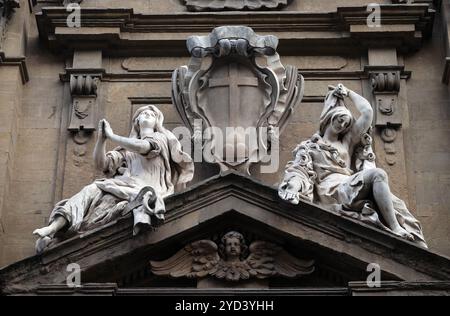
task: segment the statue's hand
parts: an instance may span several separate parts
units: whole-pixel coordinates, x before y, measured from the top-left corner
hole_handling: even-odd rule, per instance
[[[350,90],[343,85],[344,84],[339,84],[336,89],[336,93],[338,93],[340,95],[344,97],[348,97],[350,93]]]
[[[103,122],[104,133],[107,139],[108,137],[109,139],[113,137],[114,135],[114,133],[108,121],[104,120],[102,120]]]
[[[97,132],[98,130],[98,140],[100,140],[105,141],[107,138],[104,131],[104,120],[100,120],[99,123],[98,128]]]

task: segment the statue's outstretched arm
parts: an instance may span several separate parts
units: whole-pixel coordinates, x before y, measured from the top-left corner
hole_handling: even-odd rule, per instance
[[[114,133],[109,123],[105,120],[103,120],[104,132],[107,138],[118,144],[120,146],[130,151],[144,155],[149,153],[152,149],[151,144],[147,141],[139,139],[123,137],[115,134]]]
[[[105,171],[107,167],[106,148],[106,140],[107,138],[105,134],[103,120],[99,122],[98,133],[96,145],[94,151],[94,158],[95,168],[99,171],[103,172]]]

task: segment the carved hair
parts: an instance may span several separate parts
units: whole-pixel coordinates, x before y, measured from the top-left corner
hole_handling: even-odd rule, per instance
[[[336,96],[335,91],[330,91],[327,96],[324,105],[324,109],[321,115],[320,120],[320,130],[319,134],[323,137],[327,129],[333,122],[337,117],[345,115],[350,117],[351,121],[349,125],[345,130],[341,132],[340,136],[342,136],[349,132],[355,121],[354,117],[351,111],[347,107],[343,100],[338,96]]]
[[[147,105],[138,109],[135,113],[133,117],[132,124],[132,128],[130,134],[130,138],[135,138],[140,139],[140,135],[139,118],[142,113],[147,110],[151,111],[155,113],[156,119],[155,131],[164,134],[167,139],[170,148],[176,148],[176,150],[171,150],[171,158],[174,162],[179,163],[187,163],[191,164],[192,160],[190,156],[183,153],[181,144],[174,134],[163,126],[164,120],[164,116],[162,112],[154,105]]]
[[[137,110],[133,116],[132,125],[132,129],[130,134],[130,138],[140,138],[140,132],[139,119],[142,114],[143,113],[148,110],[153,112],[154,113],[155,113],[156,120],[155,131],[166,134],[166,130],[163,126],[164,120],[164,116],[162,112],[154,105],[148,105],[142,107]]]

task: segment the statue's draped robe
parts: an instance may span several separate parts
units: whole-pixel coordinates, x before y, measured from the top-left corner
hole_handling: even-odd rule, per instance
[[[119,202],[131,202],[144,187],[150,186],[155,190],[157,197],[156,203],[152,209],[143,207],[134,210],[135,230],[133,232],[137,233],[141,224],[151,224],[151,214],[163,221],[165,211],[164,198],[174,193],[176,186],[181,186],[191,180],[193,175],[193,164],[191,158],[181,150],[181,144],[173,137],[156,131],[152,136],[143,138],[151,144],[152,151],[144,155],[132,152],[119,148],[107,154],[107,167],[105,173],[109,178],[96,181],[68,200],[60,202],[53,211],[50,219],[51,223],[56,215],[63,216],[69,223],[65,232],[72,233],[78,233],[96,228],[120,217],[125,204]]]
[[[390,230],[383,222],[377,211],[377,207],[373,201],[367,200],[362,200],[359,198],[360,192],[365,186],[363,172],[355,172],[340,158],[337,150],[323,141],[323,138],[317,134],[312,139],[302,143],[299,147],[301,151],[302,159],[305,163],[300,164],[293,162],[289,164],[286,172],[286,176],[281,186],[282,188],[286,188],[289,182],[295,179],[302,182],[304,190],[310,182],[315,190],[311,191],[311,199],[316,203],[326,208],[341,212],[345,215],[367,223],[375,225],[385,230]],[[416,242],[426,246],[421,224],[410,212],[404,202],[396,196],[392,195],[396,216],[401,226],[414,236]],[[376,168],[375,164],[366,164],[366,168]]]

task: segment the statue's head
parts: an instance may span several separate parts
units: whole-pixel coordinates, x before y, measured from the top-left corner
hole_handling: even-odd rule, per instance
[[[247,251],[247,248],[244,237],[243,235],[237,232],[230,232],[222,237],[221,244],[221,249],[222,255],[226,258],[224,259],[230,261],[237,260],[242,260]]]
[[[136,111],[133,117],[132,125],[132,129],[130,137],[136,138],[140,138],[140,134],[141,130],[146,129],[152,129],[159,132],[163,132],[163,126],[164,118],[163,114],[156,106],[152,105],[148,105],[140,108]]]
[[[355,121],[353,115],[346,105],[345,105],[341,89],[344,86],[340,85],[334,90],[330,91],[326,98],[323,111],[320,120],[320,135],[324,136],[328,129],[332,133],[341,137],[348,133]]]

